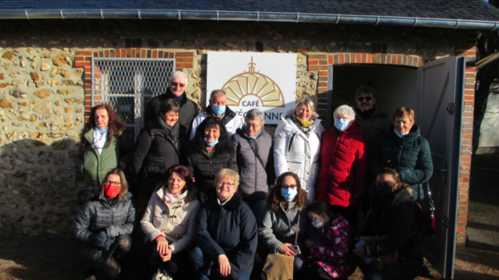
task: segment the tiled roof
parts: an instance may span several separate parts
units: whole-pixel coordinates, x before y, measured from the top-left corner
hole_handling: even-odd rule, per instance
[[[207,10],[244,11],[308,13],[354,15],[369,15],[415,17],[451,19],[480,20],[490,20],[495,21],[499,20],[499,10],[481,0],[314,0],[216,0],[208,1],[182,0],[116,0],[112,1],[82,0],[49,0],[45,1],[13,0],[5,0],[0,2],[0,10],[48,10],[57,9],[69,10],[82,9],[99,9],[164,10]]]

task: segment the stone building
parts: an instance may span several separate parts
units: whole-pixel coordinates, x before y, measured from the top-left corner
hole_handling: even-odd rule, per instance
[[[325,125],[330,125],[333,108],[342,103],[353,103],[353,92],[356,87],[371,81],[379,94],[378,103],[381,110],[390,113],[397,107],[405,105],[416,109],[418,123],[428,135],[436,163],[432,184],[437,203],[438,239],[432,242],[450,245],[465,242],[475,87],[476,30],[497,30],[499,23],[499,11],[480,0],[426,1],[291,1],[172,1],[129,1],[111,2],[79,1],[28,1],[0,3],[0,108],[1,131],[0,137],[0,233],[38,234],[43,233],[67,234],[74,215],[76,195],[82,184],[78,183],[74,160],[80,133],[92,105],[103,101],[112,102],[125,120],[137,118],[136,114],[148,97],[158,94],[166,86],[137,81],[137,67],[161,72],[162,67],[185,72],[190,77],[186,93],[203,108],[206,96],[206,64],[208,51],[297,53],[296,98],[312,95]],[[103,81],[125,84],[120,103],[111,97],[99,94],[106,85]],[[131,59],[163,60],[164,65],[142,66]],[[145,96],[138,104],[136,96]],[[118,64],[105,68],[110,61]],[[440,256],[443,249],[433,255]]]

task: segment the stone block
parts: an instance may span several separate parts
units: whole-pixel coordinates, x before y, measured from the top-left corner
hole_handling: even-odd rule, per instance
[[[33,112],[34,111],[41,114],[51,114],[53,111],[52,103],[48,101],[43,101],[38,104],[38,105],[33,108]]]

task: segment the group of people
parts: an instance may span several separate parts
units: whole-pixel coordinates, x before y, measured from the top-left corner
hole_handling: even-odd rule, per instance
[[[414,111],[406,107],[397,108],[392,121],[376,109],[376,97],[373,87],[360,87],[355,94],[357,106],[341,105],[334,112],[334,126],[325,131],[311,98],[296,100],[295,109],[286,114],[272,136],[264,130],[265,114],[257,109],[250,110],[242,118],[227,106],[225,91],[214,89],[209,98],[209,104],[203,113],[199,113],[196,104],[187,98],[184,91],[189,79],[183,72],[175,72],[170,78],[167,93],[150,100],[147,106],[145,124],[134,145],[132,136],[109,105],[103,104],[94,107],[82,133],[77,162],[85,176],[85,186],[94,190],[88,201],[82,205],[72,226],[72,232],[84,244],[83,255],[91,267],[92,273],[101,279],[116,279],[120,272],[120,259],[131,249],[132,233],[143,237],[139,245],[146,253],[147,270],[144,280],[163,274],[179,279],[197,278],[202,279],[250,279],[251,274],[259,276],[269,255],[279,254],[293,257],[293,270],[264,270],[261,277],[268,279],[289,279],[311,274],[317,279],[347,279],[357,265],[363,270],[366,279],[413,279],[422,265],[422,255],[418,244],[419,238],[412,204],[424,196],[422,184],[431,177],[433,167],[428,143],[421,135],[415,120]],[[396,253],[399,259],[381,269],[373,264],[383,255]],[[133,183],[139,187],[131,195],[127,186]],[[370,242],[364,236],[385,236]],[[359,213],[368,216],[360,226]]]

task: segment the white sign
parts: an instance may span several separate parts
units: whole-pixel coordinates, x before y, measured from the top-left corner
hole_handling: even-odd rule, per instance
[[[266,124],[278,124],[281,120],[281,116],[289,111],[294,109],[295,104],[296,84],[296,68],[297,54],[256,53],[224,52],[209,52],[207,60],[207,92],[206,105],[209,106],[209,95],[213,89],[221,89],[225,91],[227,96],[227,104],[233,111],[242,116],[248,111],[254,108],[258,108],[266,114]]]

